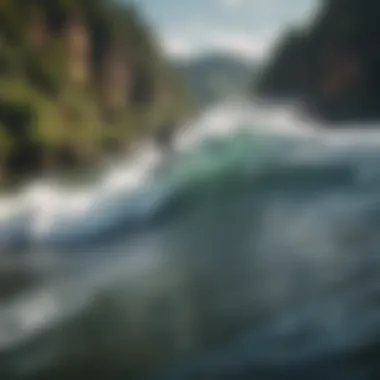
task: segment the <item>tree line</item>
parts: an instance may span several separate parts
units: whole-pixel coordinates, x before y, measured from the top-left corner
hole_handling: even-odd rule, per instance
[[[176,121],[191,111],[191,101],[180,77],[170,66],[162,54],[152,31],[133,6],[107,0],[0,0],[0,166],[2,179],[34,174],[46,170],[56,170],[94,164],[106,154],[125,151],[133,141],[152,133],[166,123]]]

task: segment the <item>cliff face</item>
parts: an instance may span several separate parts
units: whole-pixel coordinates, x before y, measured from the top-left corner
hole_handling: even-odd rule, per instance
[[[159,83],[164,82],[168,91],[176,95],[171,97],[172,108],[186,112],[188,103],[179,79],[168,70],[168,65],[157,49],[149,29],[142,21],[134,8],[124,6],[113,0],[0,0],[0,145],[2,172],[5,166],[12,173],[28,172],[92,161],[109,149],[125,149],[131,140],[151,130],[157,122],[153,116],[165,112],[157,105],[161,102],[157,97]],[[173,115],[159,115],[163,118]]]
[[[380,32],[380,2],[373,0],[326,0],[321,3],[321,7],[316,17],[307,28],[289,31],[279,43],[273,55],[263,70],[259,79],[254,86],[254,91],[259,95],[273,98],[294,99],[303,101],[315,116],[334,121],[344,121],[356,119],[376,119],[380,117],[380,46],[378,42],[378,36]]]

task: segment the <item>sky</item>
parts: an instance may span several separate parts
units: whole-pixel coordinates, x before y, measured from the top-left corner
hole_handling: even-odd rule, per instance
[[[259,60],[266,57],[276,39],[286,27],[307,22],[317,9],[318,0],[128,0],[135,3],[157,34],[158,40],[167,54],[172,57],[187,58],[206,53],[215,50],[229,52],[249,60]]]

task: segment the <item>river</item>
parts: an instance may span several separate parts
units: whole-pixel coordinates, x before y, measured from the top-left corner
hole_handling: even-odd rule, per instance
[[[0,229],[2,290],[0,296],[0,377],[8,380],[81,379],[269,379],[378,379],[380,374],[378,357],[380,345],[380,167],[380,133],[368,125],[337,132],[298,115],[296,110],[285,107],[227,103],[216,106],[188,125],[176,138],[173,152],[164,155],[149,144],[141,148],[133,158],[106,167],[95,182],[69,187],[50,180],[39,180],[0,200]]]

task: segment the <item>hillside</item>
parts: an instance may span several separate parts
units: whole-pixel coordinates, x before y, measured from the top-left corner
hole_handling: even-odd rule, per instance
[[[375,0],[324,0],[314,20],[306,27],[292,30],[285,34],[258,79],[254,84],[254,93],[268,98],[294,99],[302,101],[314,116],[327,120],[339,122],[351,120],[376,119],[380,118],[380,47],[377,36],[380,32],[380,3]]]
[[[94,0],[0,0],[0,166],[2,178],[30,175],[46,170],[54,170],[92,164],[108,152],[115,152],[127,149],[131,141],[150,133],[167,119],[176,120],[188,111],[189,100],[181,82],[157,49],[153,34],[134,8],[116,1]]]
[[[231,95],[243,95],[249,92],[249,86],[252,73],[252,66],[240,59],[231,55],[219,53],[211,53],[206,56],[198,57],[188,61],[175,62],[175,66],[180,73],[184,76],[189,90],[198,103],[202,105],[206,105]]]

